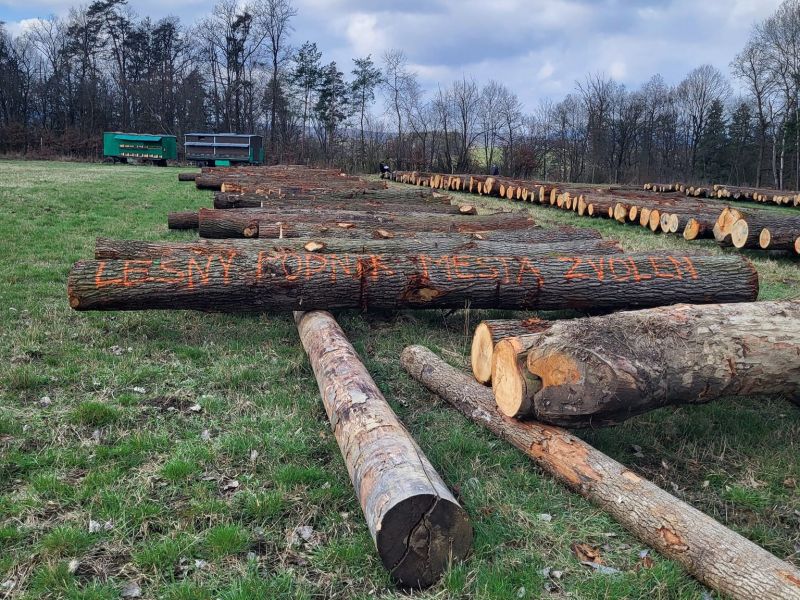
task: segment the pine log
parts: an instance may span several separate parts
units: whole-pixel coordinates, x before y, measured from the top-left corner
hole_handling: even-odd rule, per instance
[[[474,333],[471,348],[471,361],[472,371],[477,381],[483,384],[489,384],[492,380],[492,357],[497,343],[504,338],[537,332],[541,331],[546,322],[535,317],[523,320],[513,319],[485,320],[478,324]]]
[[[193,182],[201,174],[197,173],[193,173],[188,172],[184,173],[178,173],[178,182]]]
[[[497,403],[508,407],[521,406],[516,412],[503,411],[511,416],[528,417],[556,425],[575,427],[615,424],[635,415],[669,405],[710,402],[720,398],[739,395],[764,395],[796,398],[800,392],[800,304],[796,301],[706,305],[678,305],[554,323],[546,333],[523,336],[522,351],[527,350],[527,368],[542,383],[532,400],[505,397]]]
[[[558,255],[610,255],[623,253],[618,241],[611,240],[576,240],[567,242],[539,243],[534,239],[525,243],[496,242],[479,240],[456,234],[448,236],[443,235],[439,238],[378,240],[311,238],[294,238],[267,240],[211,240],[201,239],[183,243],[151,241],[96,239],[95,258],[99,260],[118,259],[158,259],[189,252],[199,255],[213,255],[224,254],[232,250],[238,252],[279,251],[300,252],[304,251],[325,254],[358,254],[417,255],[432,251],[459,255],[488,256],[508,255],[529,257],[544,257]]]
[[[540,467],[569,488],[599,507],[646,544],[666,557],[678,562],[703,584],[735,600],[771,599],[778,600],[800,600],[800,571],[793,565],[780,559],[691,506],[668,493],[563,429],[534,422],[523,422],[503,416],[497,411],[491,391],[420,346],[410,346],[401,354],[401,364],[411,376],[474,422],[485,427],[526,454]]]
[[[199,226],[199,222],[198,213],[193,211],[187,211],[183,212],[172,212],[168,214],[168,229],[175,230],[197,229]]]
[[[742,256],[629,255],[613,256],[551,256],[536,258],[501,256],[488,257],[435,253],[399,256],[372,254],[327,255],[307,252],[242,252],[233,251],[199,256],[193,252],[177,253],[162,259],[81,261],[74,265],[68,278],[69,305],[78,310],[187,309],[218,312],[335,309],[462,308],[466,307],[531,310],[642,308],[684,302],[705,303],[754,301],[758,293],[758,276],[752,264]]]
[[[319,387],[321,397],[380,558],[385,567],[401,585],[416,588],[427,587],[435,583],[453,560],[461,560],[469,553],[472,540],[472,530],[467,513],[458,503],[430,462],[394,413],[332,315],[322,310],[295,314],[299,336],[308,355]]]

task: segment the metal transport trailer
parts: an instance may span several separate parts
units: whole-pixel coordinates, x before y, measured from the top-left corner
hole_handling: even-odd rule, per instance
[[[186,161],[193,161],[203,166],[230,166],[234,164],[262,164],[264,160],[263,138],[257,135],[226,133],[191,133],[185,135],[184,149]]]
[[[172,135],[125,133],[119,132],[103,132],[103,152],[105,160],[126,163],[129,159],[144,162],[148,162],[161,166],[166,166],[168,160],[177,160],[177,137]]]

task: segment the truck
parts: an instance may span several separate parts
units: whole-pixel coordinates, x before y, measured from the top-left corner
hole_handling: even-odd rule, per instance
[[[263,138],[257,135],[229,133],[190,133],[185,135],[184,145],[185,161],[194,162],[201,166],[230,166],[236,164],[260,165],[264,163],[264,155]]]
[[[168,160],[177,160],[177,137],[170,135],[115,132],[103,132],[103,154],[106,161],[127,163],[129,159],[154,164],[161,166],[166,166]]]

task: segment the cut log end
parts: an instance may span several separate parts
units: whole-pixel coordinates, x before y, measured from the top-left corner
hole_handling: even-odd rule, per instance
[[[733,225],[730,231],[732,244],[737,248],[743,248],[747,243],[749,232],[749,223],[744,219],[738,219]]]
[[[477,209],[474,205],[465,204],[459,206],[459,213],[465,215],[477,215]]]
[[[517,338],[509,338],[500,341],[495,347],[492,363],[492,386],[496,402],[500,412],[510,417],[531,416],[534,396],[541,388],[541,379],[530,372],[524,361],[524,354],[520,363],[520,353],[522,349],[517,342]]]
[[[701,229],[700,222],[696,219],[690,218],[685,226],[683,235],[685,239],[689,241],[697,239],[700,233]]]
[[[302,247],[308,252],[318,252],[324,250],[326,246],[325,244],[320,242],[314,241],[309,241]]]
[[[474,377],[477,381],[483,384],[487,384],[491,381],[492,369],[492,359],[494,347],[494,341],[489,327],[484,323],[480,323],[476,328],[472,343],[471,352],[471,363]]]
[[[466,557],[471,547],[472,530],[466,511],[457,504],[440,497],[427,494],[406,498],[390,509],[385,516],[376,537],[376,545],[383,563],[400,585],[410,588],[425,588],[435,583],[453,560],[460,560]]]
[[[760,248],[764,249],[768,249],[770,245],[771,241],[771,234],[768,228],[763,228],[759,235],[759,244]]]

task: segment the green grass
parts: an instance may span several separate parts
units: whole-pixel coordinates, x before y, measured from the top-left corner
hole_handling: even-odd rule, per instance
[[[191,239],[191,234],[166,231],[166,212],[208,206],[211,196],[175,180],[179,169],[34,162],[0,162],[0,582],[15,581],[14,598],[118,598],[124,584],[136,581],[146,598],[346,598],[400,598],[377,557],[319,398],[317,388],[289,315],[235,316],[181,312],[78,314],[67,307],[65,281],[72,262],[92,257],[95,236],[149,239]],[[515,314],[498,311],[434,311],[385,315],[342,312],[338,318],[388,399],[470,514],[476,533],[473,554],[430,590],[414,596],[422,599],[491,598],[701,598],[705,590],[676,564],[657,555],[652,569],[636,569],[641,544],[604,514],[539,471],[527,458],[437,401],[404,374],[396,360],[404,344],[422,343],[465,367],[472,328],[483,317]],[[794,555],[800,527],[800,410],[783,400],[737,398],[710,405],[665,409],[641,416],[615,428],[580,433],[588,442],[782,557]],[[684,240],[533,206],[531,210],[540,222],[596,226],[631,250],[688,249]],[[800,272],[795,262],[752,254],[762,278],[762,298],[794,297],[800,293]],[[596,545],[620,575],[599,575],[579,565],[569,548],[576,541]],[[319,544],[289,543],[298,526],[312,526]],[[554,591],[542,568],[564,571]],[[702,241],[690,248],[725,253]],[[89,521],[112,525],[90,534]],[[479,201],[489,208],[510,205],[492,200]]]

